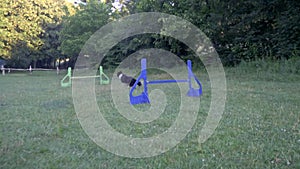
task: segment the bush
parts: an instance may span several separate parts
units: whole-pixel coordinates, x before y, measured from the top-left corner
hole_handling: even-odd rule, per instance
[[[289,59],[274,60],[270,59],[261,59],[253,61],[249,61],[249,62],[242,60],[238,67],[239,68],[243,71],[246,72],[260,71],[272,73],[285,73],[300,74],[300,58],[295,56],[294,56]]]

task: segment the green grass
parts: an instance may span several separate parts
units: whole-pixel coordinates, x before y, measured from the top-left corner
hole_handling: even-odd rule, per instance
[[[218,127],[212,136],[203,144],[198,144],[198,134],[205,120],[210,104],[210,96],[209,77],[204,73],[197,74],[203,84],[204,89],[197,121],[190,133],[176,146],[166,153],[151,158],[135,159],[117,156],[103,149],[93,142],[81,128],[74,109],[72,98],[72,88],[60,88],[60,80],[64,75],[57,75],[53,72],[35,72],[31,75],[27,74],[8,74],[0,77],[0,168],[129,168],[182,168],[250,168],[300,168],[300,90],[299,86],[300,76],[295,74],[251,71],[245,71],[241,68],[227,68],[226,72],[227,80],[227,99],[225,111]],[[146,137],[160,133],[168,128],[176,118],[178,107],[178,99],[175,85],[164,85],[160,86],[167,94],[168,105],[165,112],[156,120],[148,124],[138,124],[129,121],[121,115],[111,104],[110,90],[109,86],[98,86],[96,90],[98,104],[104,107],[105,111],[104,115],[108,122],[119,132],[137,137]],[[135,107],[139,109],[147,110],[147,105]],[[99,92],[105,91],[99,98]],[[157,88],[151,85],[150,90]]]

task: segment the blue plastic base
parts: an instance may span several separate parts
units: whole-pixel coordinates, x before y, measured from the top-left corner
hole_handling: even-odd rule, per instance
[[[201,88],[199,89],[190,88],[188,92],[187,91],[187,96],[192,97],[200,97],[202,94],[202,89]]]
[[[137,104],[141,104],[150,103],[150,101],[146,93],[144,91],[143,93],[139,94],[141,95],[135,96],[130,95],[130,103],[133,105]]]

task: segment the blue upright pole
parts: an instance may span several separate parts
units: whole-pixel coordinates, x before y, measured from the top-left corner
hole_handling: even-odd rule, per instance
[[[189,59],[187,62],[188,77],[189,89],[193,88],[192,87],[192,80],[191,82],[192,76],[192,67],[191,62]]]
[[[192,69],[192,65],[190,60],[188,60],[187,63],[188,74],[189,88],[189,92],[188,90],[187,96],[194,97],[200,97],[198,96],[202,95],[202,86],[200,82],[194,74],[193,75]],[[195,81],[198,85],[200,87],[196,89],[192,87],[192,80],[196,80]]]
[[[146,59],[142,59],[141,62],[141,73],[137,80],[133,86],[130,91],[129,98],[130,96],[130,103],[133,105],[137,104],[150,103],[149,96],[148,98],[147,79],[147,66]],[[134,96],[133,93],[136,88],[138,82],[143,79],[143,82],[144,90],[140,95]]]

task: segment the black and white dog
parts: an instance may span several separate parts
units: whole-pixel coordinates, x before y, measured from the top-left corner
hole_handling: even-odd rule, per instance
[[[120,72],[117,73],[118,78],[120,79],[122,83],[124,83],[128,85],[128,87],[131,87],[135,84],[136,80],[136,79],[130,76],[125,75],[125,74],[120,71]],[[140,81],[136,84],[139,86],[143,85],[142,84]]]

